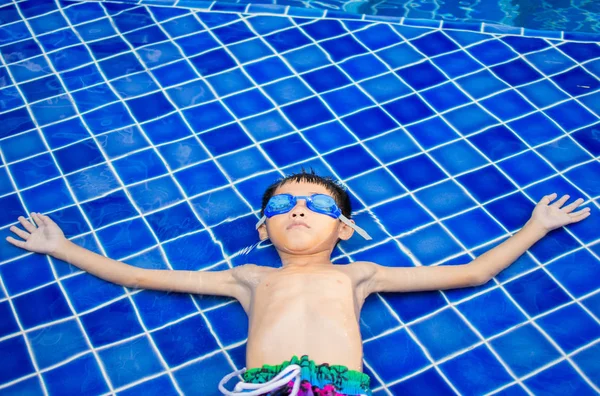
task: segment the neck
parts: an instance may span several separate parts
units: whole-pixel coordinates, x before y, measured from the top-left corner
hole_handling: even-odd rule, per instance
[[[283,268],[293,268],[316,267],[330,266],[333,265],[330,259],[331,252],[319,252],[311,254],[301,254],[297,255],[283,252],[279,252]]]

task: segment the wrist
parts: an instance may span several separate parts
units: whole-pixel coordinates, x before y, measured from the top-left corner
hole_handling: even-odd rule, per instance
[[[540,239],[547,235],[550,230],[547,229],[542,225],[531,219],[527,221],[527,222],[522,229],[523,231],[528,233]]]
[[[62,238],[57,244],[57,245],[53,251],[48,254],[51,256],[60,259],[64,259],[64,256],[65,258],[70,247],[73,243],[69,240],[66,238]]]

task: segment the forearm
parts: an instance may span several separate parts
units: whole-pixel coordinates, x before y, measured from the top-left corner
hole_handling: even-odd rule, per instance
[[[140,275],[143,270],[133,266],[99,255],[87,249],[81,247],[66,239],[56,251],[51,254],[54,257],[69,263],[83,270],[104,280],[117,284],[129,287],[136,287]]]
[[[483,254],[471,262],[474,269],[480,276],[484,283],[488,281],[510,265],[515,261],[532,246],[546,235],[547,232],[541,227],[534,224],[528,221],[525,226],[514,235],[504,242]]]

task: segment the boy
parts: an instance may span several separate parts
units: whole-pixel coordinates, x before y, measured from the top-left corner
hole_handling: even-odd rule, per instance
[[[257,228],[260,240],[270,239],[280,256],[282,268],[272,268],[249,264],[222,271],[209,272],[150,270],[135,267],[95,254],[68,241],[60,229],[48,216],[32,213],[36,226],[19,216],[24,231],[14,226],[10,229],[23,240],[7,237],[8,242],[24,249],[54,256],[105,280],[129,287],[234,297],[241,303],[249,318],[246,365],[252,369],[237,371],[223,378],[219,386],[221,393],[228,395],[240,394],[243,389],[254,389],[248,395],[370,395],[369,377],[362,373],[362,343],[359,327],[360,309],[368,295],[377,292],[403,292],[459,288],[484,284],[514,261],[536,242],[553,229],[585,219],[590,213],[589,208],[573,212],[583,202],[581,198],[564,207],[568,195],[550,204],[558,196],[554,193],[544,197],[536,206],[531,217],[522,229],[509,239],[467,264],[450,266],[386,267],[370,262],[356,262],[346,265],[333,265],[330,256],[338,240],[348,240],[355,230],[365,238],[370,237],[350,219],[351,210],[348,196],[342,187],[331,179],[304,172],[281,179],[269,187],[263,197],[261,215]],[[232,393],[225,388],[227,381],[241,373],[243,378]]]

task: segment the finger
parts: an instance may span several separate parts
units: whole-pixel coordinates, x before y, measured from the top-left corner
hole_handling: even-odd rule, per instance
[[[7,237],[6,240],[10,243],[16,246],[21,248],[25,248],[25,242],[17,240],[11,237]]]
[[[588,217],[588,216],[592,213],[588,211],[574,217],[571,219],[571,223],[575,223],[580,221]]]
[[[585,214],[591,213],[591,209],[588,207],[586,207],[576,212],[570,213],[569,216],[574,217],[576,217]]]
[[[32,218],[34,219],[35,223],[38,227],[44,225],[44,222],[41,216],[41,214],[34,212],[32,214]]]
[[[46,215],[39,214],[39,216],[44,225],[48,226],[56,223],[48,216]]]
[[[15,226],[12,226],[11,225],[10,230],[20,237],[25,240],[28,240],[30,236],[30,234],[26,232]]]
[[[19,219],[20,224],[29,232],[31,233],[35,231],[36,229],[36,227],[32,224],[25,218],[23,216],[19,216],[18,221]]]
[[[551,206],[559,208],[571,197],[568,195],[563,195],[559,200],[553,203],[552,204]]]
[[[562,209],[565,213],[569,213],[571,212],[584,202],[584,198],[580,198],[578,199]]]
[[[557,195],[556,193],[552,193],[543,197],[539,202],[538,204],[542,204],[547,205],[554,199],[555,199]]]

